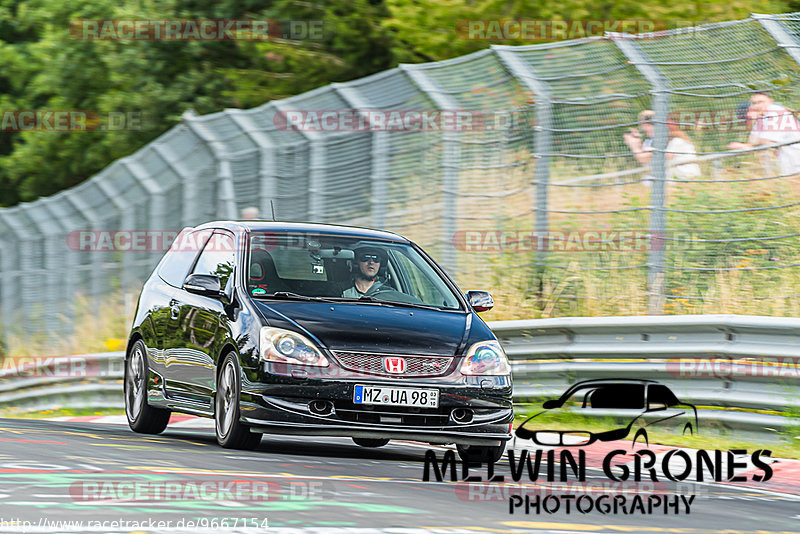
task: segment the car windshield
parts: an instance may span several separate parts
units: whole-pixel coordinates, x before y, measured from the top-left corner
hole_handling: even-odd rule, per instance
[[[454,309],[460,309],[459,299],[424,257],[408,244],[325,235],[252,232],[250,239],[250,258],[247,278],[249,294],[257,298],[275,298],[305,300],[316,299],[331,301],[362,301],[371,303]]]

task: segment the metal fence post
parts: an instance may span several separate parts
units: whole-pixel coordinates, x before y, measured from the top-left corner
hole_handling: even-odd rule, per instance
[[[215,211],[215,217],[223,219],[238,219],[231,163],[224,144],[214,140],[206,125],[199,121],[193,113],[184,113],[183,118],[184,122],[211,150],[217,164],[217,180],[216,184],[218,204]]]
[[[228,110],[229,116],[253,141],[259,148],[259,171],[258,202],[252,202],[259,208],[259,218],[266,220],[271,220],[275,204],[277,193],[276,163],[275,147],[270,135],[263,131],[259,127],[253,120],[249,113],[236,110]]]
[[[136,230],[135,225],[135,217],[130,204],[116,189],[106,175],[97,180],[97,185],[108,197],[118,213],[120,214],[120,227],[116,230],[125,230],[129,231]],[[121,259],[120,285],[123,292],[127,290],[132,284],[134,277],[132,262],[132,252],[120,251]]]
[[[457,214],[457,194],[459,174],[460,146],[459,135],[453,131],[443,131],[442,188],[444,201],[443,212],[441,261],[444,267],[454,276],[457,272],[457,257],[452,242],[457,230],[456,218]],[[441,110],[454,111],[459,108],[458,104],[446,93],[425,73],[424,68],[416,65],[401,64],[399,67],[419,90],[430,98]]]
[[[751,17],[759,22],[764,28],[786,52],[796,63],[800,64],[800,40],[787,30],[784,24],[778,19],[776,15],[751,14]]]
[[[224,219],[235,220],[239,218],[236,206],[236,202],[231,162],[228,156],[223,154],[219,164],[218,186],[219,188],[218,196],[219,200],[219,218]]]
[[[87,293],[86,298],[93,299],[98,295],[109,289],[108,278],[103,267],[102,254],[96,252],[91,254],[91,267],[89,270],[89,286],[85,288]],[[89,224],[92,231],[102,231],[103,227],[101,218],[74,189],[70,189],[65,192],[64,197],[74,208]]]
[[[371,132],[371,192],[370,196],[371,204],[371,224],[376,228],[381,229],[385,228],[385,216],[387,201],[387,168],[389,156],[388,149],[388,132],[378,129]],[[352,110],[366,115],[367,122],[370,117],[365,112],[372,108],[363,97],[358,88],[347,84],[333,83],[332,87],[347,104],[351,106]]]
[[[154,150],[166,163],[171,170],[180,178],[181,182],[182,205],[181,208],[181,227],[193,226],[199,222],[201,218],[197,213],[197,205],[202,202],[197,193],[197,175],[195,170],[188,170],[182,162],[174,158],[173,152],[160,143],[153,143],[152,146]],[[173,230],[178,230],[181,228],[177,227]],[[163,228],[164,231],[169,228]]]
[[[2,315],[3,324],[0,331],[7,333],[15,323],[15,316],[23,316],[27,311],[22,304],[20,293],[20,268],[22,240],[17,227],[16,222],[7,209],[2,209],[0,213],[0,224],[4,225],[6,231],[3,236],[3,245],[0,249],[0,286],[2,286],[0,308]],[[14,300],[11,299],[14,294]]]
[[[518,56],[514,47],[498,46],[491,47],[509,71],[516,77],[535,95],[536,101],[535,105],[536,123],[534,130],[533,158],[537,160],[534,171],[534,181],[536,188],[535,221],[536,243],[549,243],[541,240],[547,235],[549,225],[548,204],[548,187],[550,175],[550,154],[552,150],[552,127],[553,123],[552,94],[549,85],[538,77],[531,67]],[[544,269],[546,257],[546,245],[543,249],[538,250],[536,255],[540,273]]]
[[[667,177],[667,171],[665,153],[668,141],[667,117],[669,110],[669,82],[632,38],[617,34],[610,34],[612,39],[630,62],[645,78],[651,86],[651,90],[654,115],[654,131],[652,166],[654,181],[651,190],[650,213],[650,229],[651,243],[658,241],[664,244],[665,230],[665,188]],[[665,256],[664,246],[651,246],[648,262],[648,313],[652,315],[662,314],[666,288],[664,264]]]
[[[150,176],[138,161],[132,157],[126,157],[120,161],[130,173],[133,178],[146,189],[149,195],[149,229],[163,230],[164,226],[165,214],[167,209],[164,191],[155,177]]]
[[[308,192],[309,198],[307,214],[293,214],[294,220],[304,220],[310,222],[326,222],[328,213],[325,203],[324,191],[327,181],[327,168],[326,163],[327,155],[326,146],[322,140],[322,132],[301,129],[297,130],[305,139],[309,147],[309,171]],[[280,112],[292,112],[291,101],[273,101],[274,107]]]
[[[47,277],[51,279],[52,291],[53,296],[58,295],[60,301],[53,302],[49,305],[55,307],[57,311],[52,314],[56,320],[46,326],[52,329],[51,335],[58,335],[65,330],[70,330],[74,318],[72,298],[75,293],[75,252],[68,249],[66,239],[70,229],[61,216],[56,196],[39,199],[38,206],[46,212],[46,216],[57,228],[52,229],[46,240],[44,264],[48,272]],[[62,329],[62,317],[67,327]]]

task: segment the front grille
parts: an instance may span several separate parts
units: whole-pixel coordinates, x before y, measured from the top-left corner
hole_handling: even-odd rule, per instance
[[[336,358],[342,367],[348,370],[361,373],[395,377],[431,377],[444,375],[448,370],[454,358],[450,356],[399,355],[393,354],[367,353],[333,351]],[[384,357],[403,357],[406,362],[406,370],[403,374],[387,373],[382,365]]]
[[[449,420],[449,413],[414,413],[383,410],[379,411],[375,410],[364,409],[360,407],[350,408],[343,408],[336,406],[336,414],[339,419],[347,421],[375,424],[394,424],[408,426],[435,426],[439,427],[446,426]],[[399,407],[391,407],[396,410]]]

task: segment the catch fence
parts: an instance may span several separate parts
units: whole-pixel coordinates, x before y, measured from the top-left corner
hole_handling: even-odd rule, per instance
[[[152,243],[137,251],[118,247],[83,250],[79,232],[172,231],[216,219],[239,218],[243,209],[254,205],[268,219],[274,206],[277,219],[371,226],[407,235],[432,253],[464,288],[491,288],[498,302],[497,317],[717,312],[800,316],[800,184],[794,175],[782,175],[774,148],[733,152],[728,143],[746,141],[751,124],[742,105],[762,90],[791,110],[800,107],[800,14],[754,15],[749,19],[637,36],[621,34],[519,47],[497,46],[453,60],[400,67],[353,82],[335,84],[248,110],[231,109],[201,117],[187,111],[181,123],[129,157],[122,158],[82,184],[52,196],[0,210],[0,323],[6,333],[65,332],[73,325],[76,297],[104,298],[136,289],[162,255]],[[389,128],[383,118],[431,112],[463,112],[472,129],[438,123],[427,128]],[[634,158],[623,136],[642,124],[639,113],[653,110],[652,160],[644,167]],[[686,176],[673,162],[693,157],[690,148],[670,149],[670,123],[680,126],[693,145],[700,171]],[[354,112],[371,128],[317,127],[306,118]]]

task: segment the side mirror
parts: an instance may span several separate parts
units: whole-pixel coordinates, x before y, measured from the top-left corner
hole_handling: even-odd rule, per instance
[[[468,291],[465,295],[471,307],[477,312],[484,312],[492,309],[494,305],[493,297],[487,291]]]
[[[552,399],[545,401],[542,405],[544,409],[552,409],[557,408],[560,406],[559,401],[558,399]]]
[[[191,274],[186,279],[183,285],[183,289],[191,293],[214,298],[218,298],[222,295],[220,278],[210,274]]]

